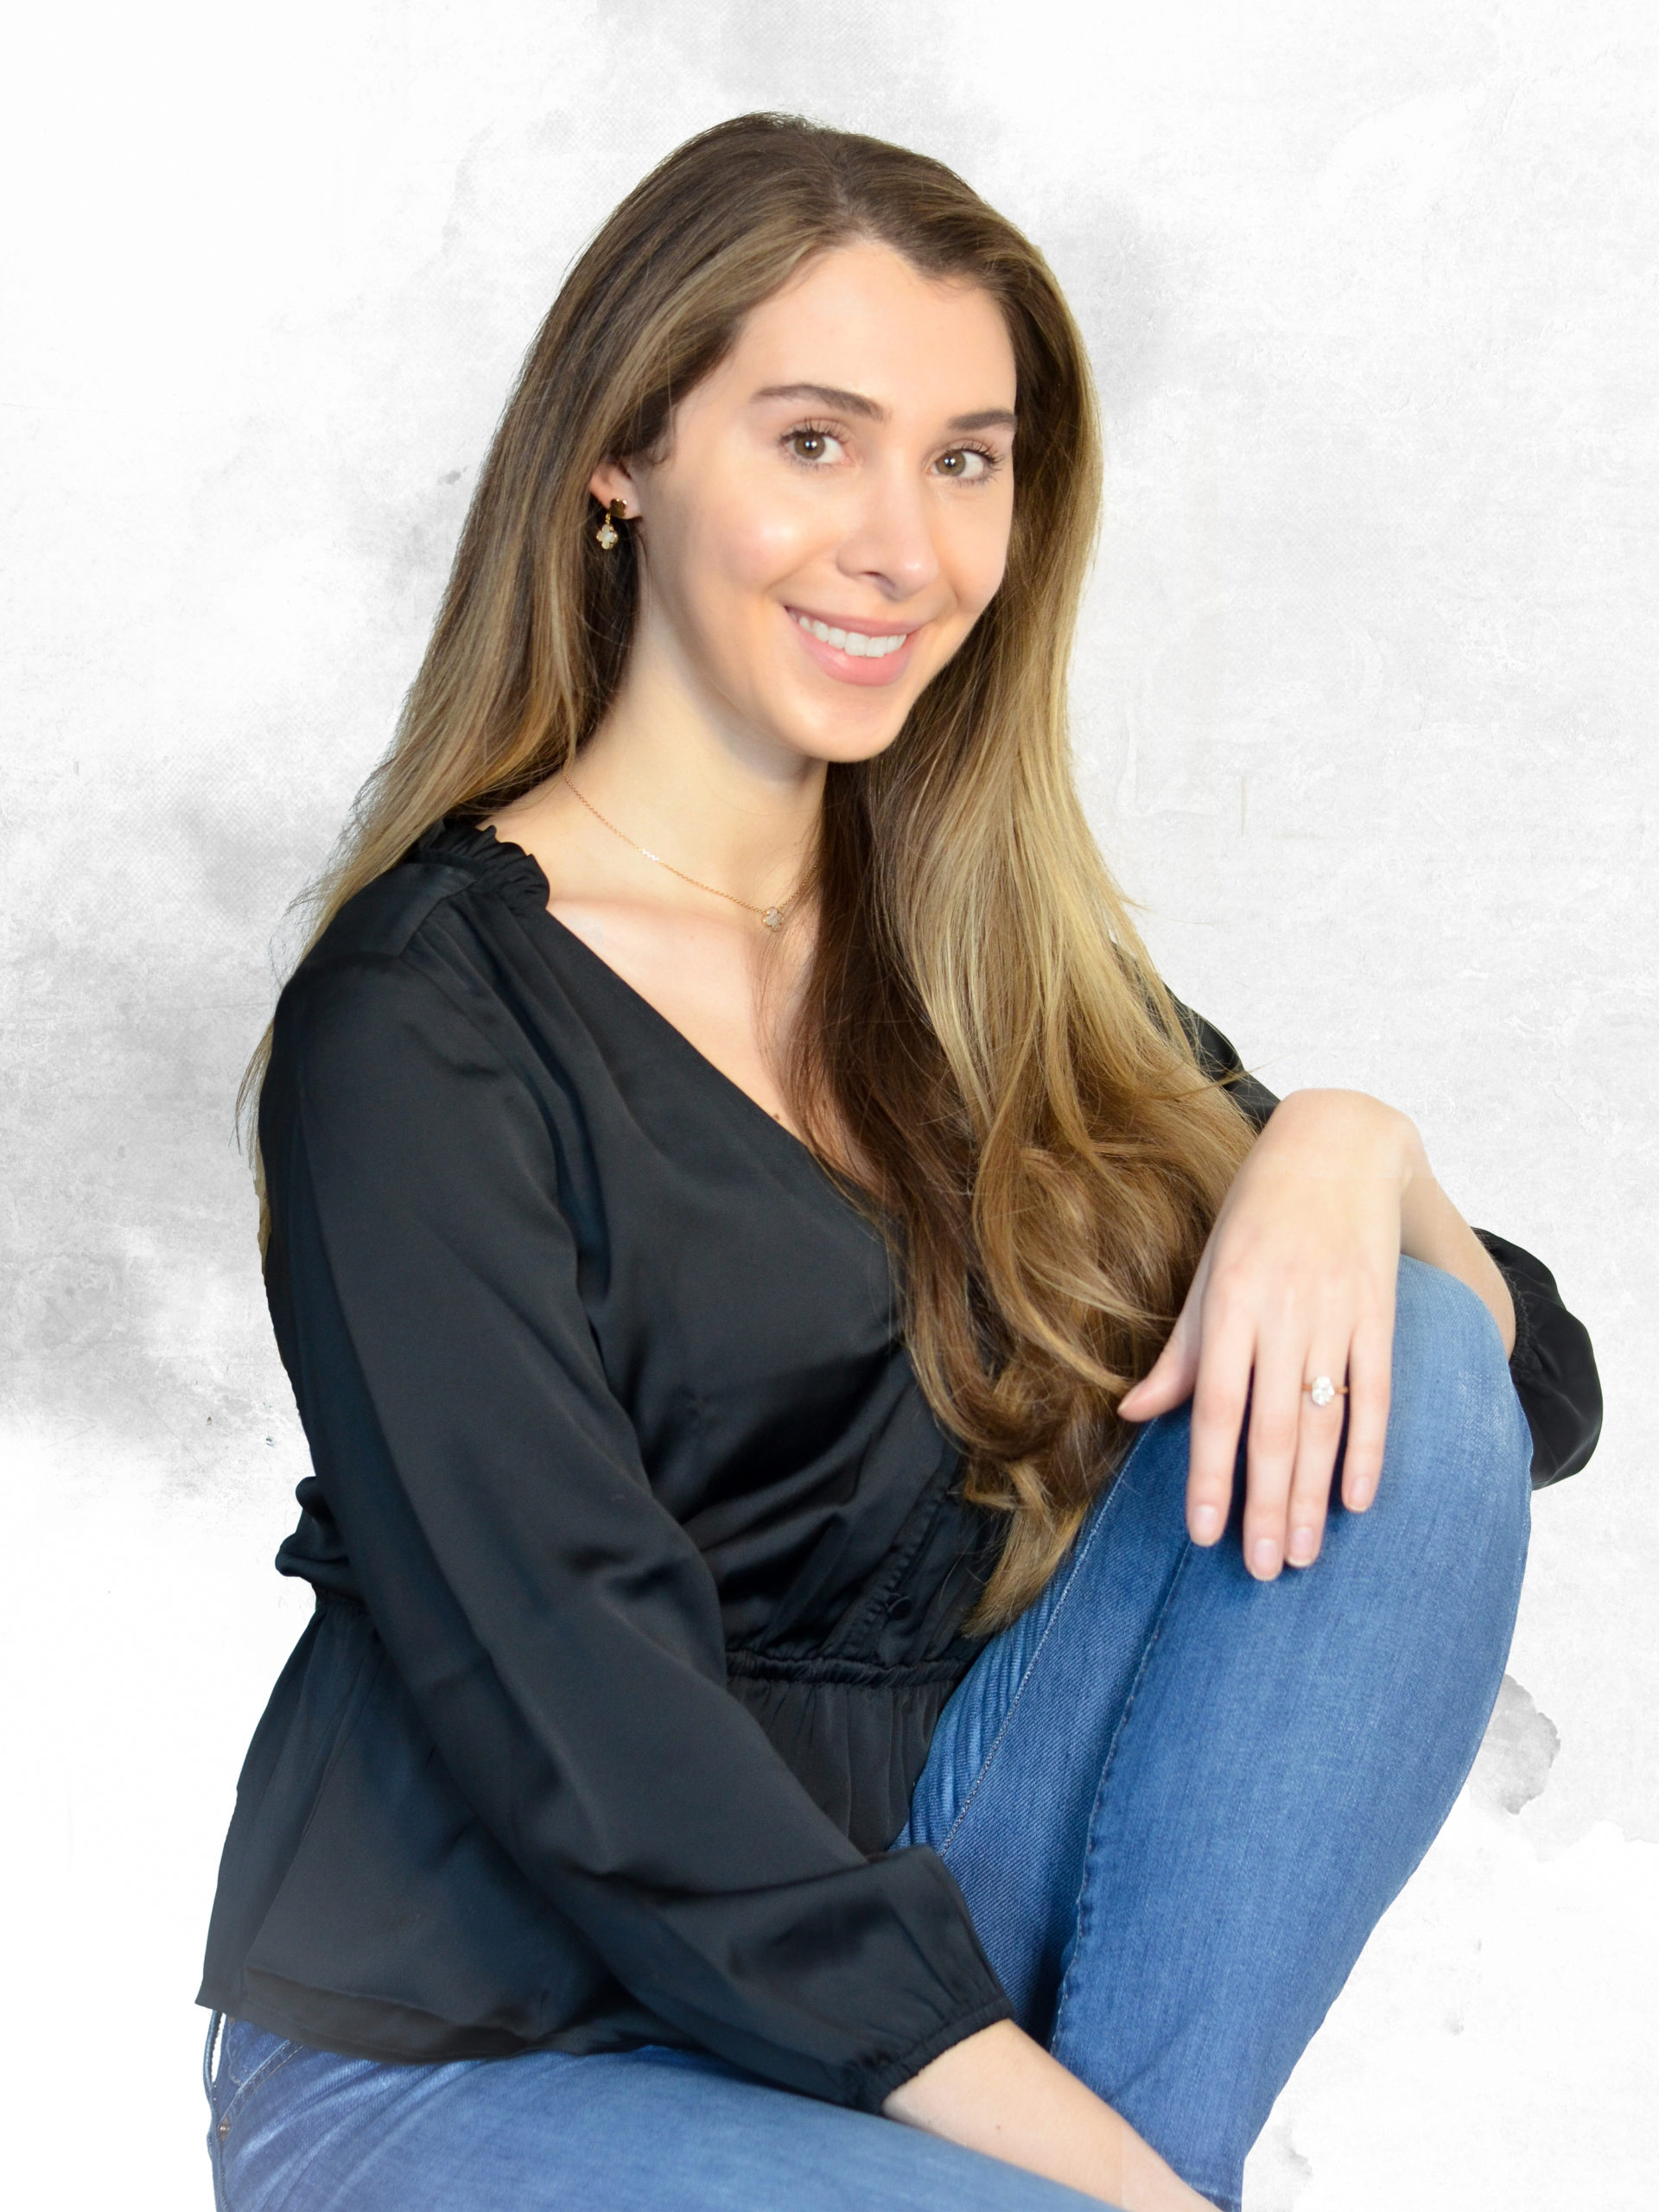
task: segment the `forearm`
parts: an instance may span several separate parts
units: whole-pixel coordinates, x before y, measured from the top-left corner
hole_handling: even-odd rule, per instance
[[[963,2039],[890,2094],[882,2107],[886,2115],[1059,2183],[1127,2212],[1210,2212],[1210,2209],[1111,2108],[1013,2022],[1004,2021]]]
[[[1459,1277],[1483,1300],[1497,1321],[1506,1357],[1514,1351],[1516,1326],[1515,1310],[1508,1284],[1492,1258],[1434,1178],[1417,1134],[1413,1128],[1414,1151],[1402,1203],[1402,1249],[1406,1255]]]

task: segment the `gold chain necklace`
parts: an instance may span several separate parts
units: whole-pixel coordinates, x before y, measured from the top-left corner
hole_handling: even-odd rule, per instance
[[[574,784],[567,768],[561,772],[563,779],[576,799],[605,827],[645,859],[690,885],[733,903],[760,917],[767,930],[775,932],[782,928],[796,894],[792,893],[782,902],[762,908],[690,876],[646,848],[638,845],[622,830],[599,812]]]

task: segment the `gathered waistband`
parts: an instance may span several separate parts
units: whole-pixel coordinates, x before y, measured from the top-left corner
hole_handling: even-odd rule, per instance
[[[963,1660],[946,1657],[916,1662],[889,1663],[823,1655],[785,1656],[738,1646],[727,1651],[728,1676],[785,1682],[886,1688],[954,1683],[965,1670]]]

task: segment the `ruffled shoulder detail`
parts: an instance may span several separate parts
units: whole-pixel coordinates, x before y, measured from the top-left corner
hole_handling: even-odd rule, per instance
[[[482,826],[450,816],[429,829],[411,849],[410,859],[460,865],[516,908],[545,911],[550,895],[550,886],[537,861],[519,845],[499,838],[493,827]]]

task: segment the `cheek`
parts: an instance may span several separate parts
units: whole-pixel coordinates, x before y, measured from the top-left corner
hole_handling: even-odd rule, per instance
[[[678,605],[677,625],[691,652],[716,678],[721,689],[741,696],[768,680],[762,673],[779,648],[776,601],[779,588],[810,560],[815,547],[805,519],[779,510],[778,502],[736,498],[700,504],[695,521],[675,549],[673,599]]]
[[[700,506],[688,550],[687,576],[698,595],[716,594],[730,608],[730,600],[767,592],[798,569],[815,550],[810,515],[793,512],[786,500],[780,500],[773,486],[765,498],[738,485]]]
[[[958,600],[965,613],[975,620],[995,594],[1006,571],[1011,523],[1011,502],[1004,497],[988,512],[969,518],[973,526],[963,531],[956,548],[954,582]]]

